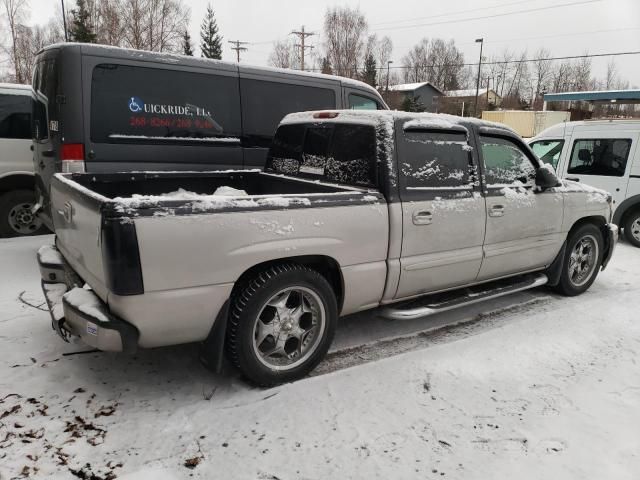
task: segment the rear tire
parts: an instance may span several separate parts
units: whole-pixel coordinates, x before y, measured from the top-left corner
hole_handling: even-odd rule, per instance
[[[254,277],[232,299],[226,342],[227,349],[231,362],[250,380],[260,386],[269,386],[298,379],[310,372],[325,356],[333,339],[337,323],[338,313],[336,297],[328,281],[315,270],[296,264],[286,264],[268,268]]]
[[[636,209],[638,210],[633,211],[626,215],[623,227],[624,229],[625,238],[633,245],[640,248],[640,209]]]
[[[0,237],[12,237],[37,235],[46,233],[47,229],[39,218],[35,215],[31,213],[31,209],[35,203],[35,194],[32,190],[22,189],[20,190],[13,190],[0,195]]]
[[[553,289],[566,296],[573,296],[581,294],[589,288],[595,280],[602,263],[604,248],[604,242],[602,234],[599,228],[592,224],[586,224],[579,227],[569,235],[559,284]]]

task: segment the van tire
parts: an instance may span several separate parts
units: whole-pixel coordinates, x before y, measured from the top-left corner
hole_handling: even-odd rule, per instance
[[[19,190],[11,190],[0,195],[0,237],[12,237],[38,235],[47,233],[47,229],[39,218],[28,211],[35,203],[35,192],[25,189]]]
[[[603,236],[599,228],[593,224],[587,223],[577,228],[569,234],[560,280],[557,286],[552,287],[558,292],[566,296],[575,296],[584,292],[593,284],[601,267],[604,251],[604,243]],[[580,273],[589,265],[584,276]],[[573,263],[571,257],[575,257]],[[590,251],[590,255],[585,252]]]
[[[233,295],[227,329],[226,344],[229,359],[249,380],[260,386],[270,386],[299,379],[315,368],[324,358],[333,339],[337,325],[338,311],[336,296],[328,281],[319,272],[298,264],[283,264],[270,267],[255,276]]]
[[[640,208],[630,212],[625,216],[624,224],[623,225],[625,237],[631,244],[637,247],[640,247]]]

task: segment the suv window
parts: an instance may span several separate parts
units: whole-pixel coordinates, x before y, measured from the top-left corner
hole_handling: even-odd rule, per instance
[[[377,186],[376,138],[374,126],[347,124],[328,124],[307,126],[301,124],[285,125],[278,128],[269,154],[266,170],[278,173],[361,186]]]
[[[574,174],[612,176],[623,176],[625,172],[628,156],[630,151],[631,139],[585,139],[575,141],[573,147],[570,162],[567,173]]]
[[[363,96],[355,94],[349,94],[349,108],[356,110],[379,110],[380,108],[379,104],[374,100],[370,98]]]
[[[408,130],[404,132],[401,148],[400,169],[402,176],[401,186],[407,189],[471,188],[471,176],[474,171],[471,154],[472,149],[468,144],[466,133],[460,132],[435,130],[431,131],[414,131]]]
[[[243,121],[243,130],[245,135],[265,137],[266,143],[260,143],[259,146],[268,146],[282,118],[289,113],[296,112],[336,108],[336,99],[334,91],[330,89],[309,86],[249,79],[240,79],[240,88],[242,99]],[[254,137],[253,141],[261,141]]]
[[[534,142],[530,145],[533,151],[540,160],[550,165],[556,170],[564,144],[564,140],[541,140]]]
[[[508,139],[501,137],[484,136],[480,135],[480,140],[485,168],[485,177],[487,186],[491,187],[518,184],[533,185],[535,180],[536,170],[532,161],[522,149],[514,142]]]
[[[31,101],[30,96],[14,94],[0,94],[0,138],[25,139],[31,139],[30,119],[31,105]]]
[[[101,143],[125,143],[143,140],[147,143],[186,142],[228,142],[230,137],[239,137],[241,128],[239,88],[237,77],[111,64],[101,64],[94,68],[92,77],[91,100],[91,141]]]

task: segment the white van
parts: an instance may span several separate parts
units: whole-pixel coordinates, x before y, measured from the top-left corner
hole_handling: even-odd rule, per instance
[[[31,134],[31,86],[24,85],[0,83],[0,237],[7,237],[43,233],[47,230],[42,226],[42,222],[31,212],[35,202],[32,143]]]
[[[640,149],[638,145],[640,138],[640,120],[626,120],[601,120],[570,122],[555,125],[545,130],[528,142],[541,161],[553,165],[560,177],[585,183],[605,190],[611,193],[613,197],[614,214],[613,223],[622,227],[629,242],[640,248]]]

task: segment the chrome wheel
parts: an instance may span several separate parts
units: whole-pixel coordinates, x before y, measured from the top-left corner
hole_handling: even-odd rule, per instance
[[[42,225],[42,221],[31,212],[33,205],[32,203],[19,203],[10,209],[8,216],[8,224],[15,233],[22,235],[28,235],[37,231]]]
[[[579,287],[585,284],[589,281],[596,270],[597,263],[599,256],[599,249],[597,240],[591,235],[586,235],[577,242],[572,251],[569,260],[569,280],[575,287]]]
[[[639,243],[640,241],[640,217],[638,217],[632,222],[630,226],[631,234]]]
[[[326,325],[326,314],[323,302],[317,293],[307,287],[291,287],[282,290],[273,296],[261,308],[253,329],[253,350],[259,361],[270,369],[283,371],[294,368],[308,359],[316,350],[322,338]]]

